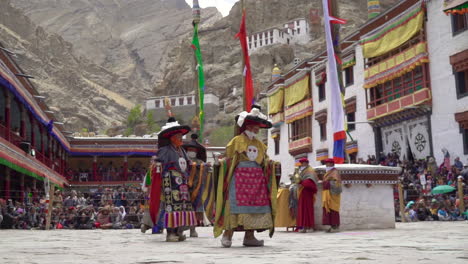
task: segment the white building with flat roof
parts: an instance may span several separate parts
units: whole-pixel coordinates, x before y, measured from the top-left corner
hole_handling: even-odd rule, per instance
[[[307,20],[303,18],[298,18],[300,19],[293,20],[286,23],[281,27],[274,27],[264,30],[250,34],[247,38],[249,52],[253,52],[261,48],[266,46],[270,46],[276,44],[304,44],[310,41],[311,39],[309,32],[309,24]]]

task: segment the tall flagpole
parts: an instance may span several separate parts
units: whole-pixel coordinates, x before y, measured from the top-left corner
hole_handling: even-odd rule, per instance
[[[243,75],[242,82],[242,86],[243,104],[243,110],[246,111],[247,109],[246,97],[245,92],[245,79],[244,75],[245,67],[245,60],[243,55],[242,57],[242,77]],[[241,13],[243,14],[245,11],[244,0],[241,0]]]
[[[322,0],[324,15],[325,34],[327,46],[327,58],[329,66],[329,77],[326,78],[330,81],[329,85],[330,91],[330,104],[332,120],[332,126],[334,142],[333,155],[336,164],[342,164],[344,161],[344,152],[346,139],[344,119],[343,98],[337,70],[340,63],[339,59],[335,53],[334,46],[332,24],[345,24],[347,20],[340,19],[331,15],[329,8],[332,0]]]
[[[193,64],[193,75],[194,77],[193,82],[195,94],[195,105],[196,109],[195,111],[195,115],[192,121],[192,129],[196,128],[194,132],[198,134],[198,130],[200,125],[199,119],[200,109],[199,110],[200,98],[199,90],[198,75],[197,66],[198,64],[196,56],[194,52],[193,59],[194,57]],[[193,19],[192,23],[194,28],[197,27],[200,21],[201,17],[201,13],[199,5],[198,0],[193,0],[192,11]]]
[[[204,126],[204,105],[205,83],[203,63],[200,45],[199,36],[199,25],[201,17],[201,10],[199,5],[198,0],[193,0],[193,19],[194,33],[192,43],[192,47],[194,50],[194,58],[195,62],[194,69],[194,76],[198,78],[196,78],[196,115],[192,121],[192,127],[200,129],[197,132],[201,141],[202,141]]]
[[[345,95],[345,91],[342,76],[342,54],[340,42],[340,24],[332,24],[332,36],[334,49],[336,58],[337,58],[337,70],[339,83],[341,92],[343,96]],[[339,14],[339,2],[336,0],[329,0],[329,7],[331,12],[331,16],[336,17],[340,17]]]

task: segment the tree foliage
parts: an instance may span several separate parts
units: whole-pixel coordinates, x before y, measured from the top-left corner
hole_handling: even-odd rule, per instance
[[[160,127],[155,121],[154,118],[153,113],[152,111],[148,111],[146,116],[146,120],[147,130],[150,134],[151,133],[159,132],[161,128]]]
[[[210,145],[217,146],[226,146],[229,141],[233,138],[234,134],[234,127],[235,126],[232,125],[228,126],[221,126],[214,129],[208,137]]]
[[[130,128],[134,129],[136,125],[142,122],[143,117],[142,114],[141,105],[139,104],[130,110],[129,116],[128,114],[126,125],[127,123],[127,128]]]

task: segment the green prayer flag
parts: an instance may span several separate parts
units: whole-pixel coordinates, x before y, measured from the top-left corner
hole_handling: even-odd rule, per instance
[[[199,40],[198,33],[198,23],[194,23],[194,33],[192,43],[192,47],[194,50],[197,64],[196,68],[198,75],[198,84],[199,106],[199,119],[200,123],[199,138],[202,140],[204,124],[204,100],[205,86],[205,82],[202,57]]]

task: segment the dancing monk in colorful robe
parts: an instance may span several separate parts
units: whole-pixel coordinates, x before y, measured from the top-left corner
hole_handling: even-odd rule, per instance
[[[188,184],[189,178],[189,169],[187,165],[191,163],[185,151],[182,147],[182,136],[190,132],[190,127],[181,125],[172,117],[171,117],[158,135],[158,148],[157,157],[159,162],[161,162],[162,169],[161,173],[162,179],[162,183],[161,190],[163,199],[163,203],[165,211],[164,216],[164,225],[167,231],[166,241],[171,242],[184,241],[186,238],[183,232],[191,227],[196,225],[196,216],[193,208]]]
[[[243,112],[236,117],[236,122],[239,127],[240,134],[234,137],[228,144],[226,148],[226,159],[220,165],[217,189],[216,212],[214,227],[214,234],[216,238],[224,232],[221,242],[223,247],[230,247],[232,243],[233,231],[245,231],[243,246],[264,246],[264,241],[255,239],[254,231],[270,230],[270,238],[273,234],[277,194],[276,163],[270,162],[266,153],[267,148],[257,137],[260,128],[271,128],[272,124],[265,115],[260,112],[260,107],[254,106],[250,112]]]
[[[340,224],[340,217],[339,213],[340,209],[340,204],[342,188],[341,177],[338,171],[334,166],[335,164],[333,159],[326,159],[325,162],[326,168],[326,172],[323,179],[322,203],[323,209],[323,225],[328,225],[332,226],[326,232],[338,232]]]
[[[298,209],[297,222],[297,226],[302,229],[299,231],[304,233],[312,231],[313,232],[315,228],[314,211],[315,195],[316,197],[318,179],[314,169],[309,165],[309,160],[306,158],[302,158],[298,161],[301,163],[300,170],[299,197]]]
[[[197,222],[197,226],[203,226],[204,212],[206,211],[209,219],[212,219],[212,215],[214,203],[214,198],[210,195],[213,191],[214,185],[212,178],[212,169],[210,165],[206,163],[207,159],[206,148],[197,141],[199,135],[195,134],[191,135],[192,140],[189,142],[184,144],[183,147],[186,151],[191,162],[191,166],[188,186],[191,194],[191,200],[193,207],[196,212]],[[194,227],[190,227],[190,237],[199,237]]]

